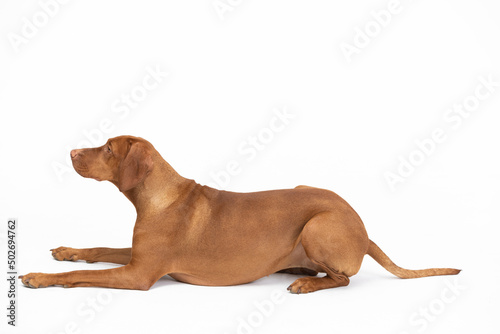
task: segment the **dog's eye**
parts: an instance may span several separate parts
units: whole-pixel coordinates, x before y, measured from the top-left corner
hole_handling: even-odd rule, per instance
[[[106,148],[107,153],[112,153],[111,148],[112,147],[108,146]]]

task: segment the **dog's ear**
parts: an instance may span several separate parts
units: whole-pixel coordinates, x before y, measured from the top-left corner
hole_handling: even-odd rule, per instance
[[[135,187],[143,181],[153,167],[153,161],[150,153],[146,145],[140,142],[133,142],[130,146],[129,150],[126,156],[119,165],[118,186],[119,190],[122,192],[129,190]]]

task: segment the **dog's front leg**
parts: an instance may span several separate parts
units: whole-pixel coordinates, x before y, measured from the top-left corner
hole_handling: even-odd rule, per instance
[[[63,260],[72,261],[84,260],[89,263],[100,262],[106,262],[120,264],[129,264],[131,257],[131,248],[110,248],[104,247],[79,249],[67,247],[59,247],[54,249],[51,249],[52,255],[56,260],[63,261]]]
[[[82,270],[63,273],[50,274],[42,273],[30,273],[26,275],[20,276],[24,285],[34,288],[44,287],[56,285],[67,287],[102,287],[139,290],[148,290],[163,274],[151,272],[151,268],[135,265],[128,264],[122,267],[103,270]]]

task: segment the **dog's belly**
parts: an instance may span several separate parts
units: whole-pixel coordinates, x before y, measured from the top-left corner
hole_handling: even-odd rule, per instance
[[[274,251],[266,257],[257,255],[251,256],[242,256],[236,253],[230,260],[226,259],[220,259],[220,261],[208,261],[198,262],[196,266],[192,266],[198,261],[186,261],[191,265],[179,266],[179,272],[170,273],[169,276],[179,281],[191,284],[210,286],[222,286],[243,284],[248,283],[277,272],[284,269],[293,268],[304,268],[320,272],[323,270],[308,258],[301,243],[299,242],[292,251],[284,252]]]

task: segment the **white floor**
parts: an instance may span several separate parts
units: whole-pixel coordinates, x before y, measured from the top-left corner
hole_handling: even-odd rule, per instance
[[[461,275],[404,280],[393,277],[371,259],[366,258],[360,273],[351,279],[349,287],[321,291],[304,295],[292,295],[285,289],[297,276],[286,274],[276,274],[245,285],[229,287],[206,287],[183,284],[164,277],[147,292],[92,288],[67,289],[56,287],[40,289],[19,288],[18,330],[7,329],[9,333],[238,333],[292,333],[324,331],[330,332],[359,333],[498,333],[500,325],[493,320],[497,317],[500,304],[498,297],[498,283],[500,276],[492,265],[470,258],[460,258],[455,254],[433,257],[431,253],[422,252],[422,257],[428,257],[425,262],[439,264],[436,258],[447,258],[446,262],[459,263],[464,269]],[[51,259],[48,251],[41,256],[31,259],[25,255],[23,268],[43,267],[49,272],[97,268],[109,268],[115,265],[60,262]]]

